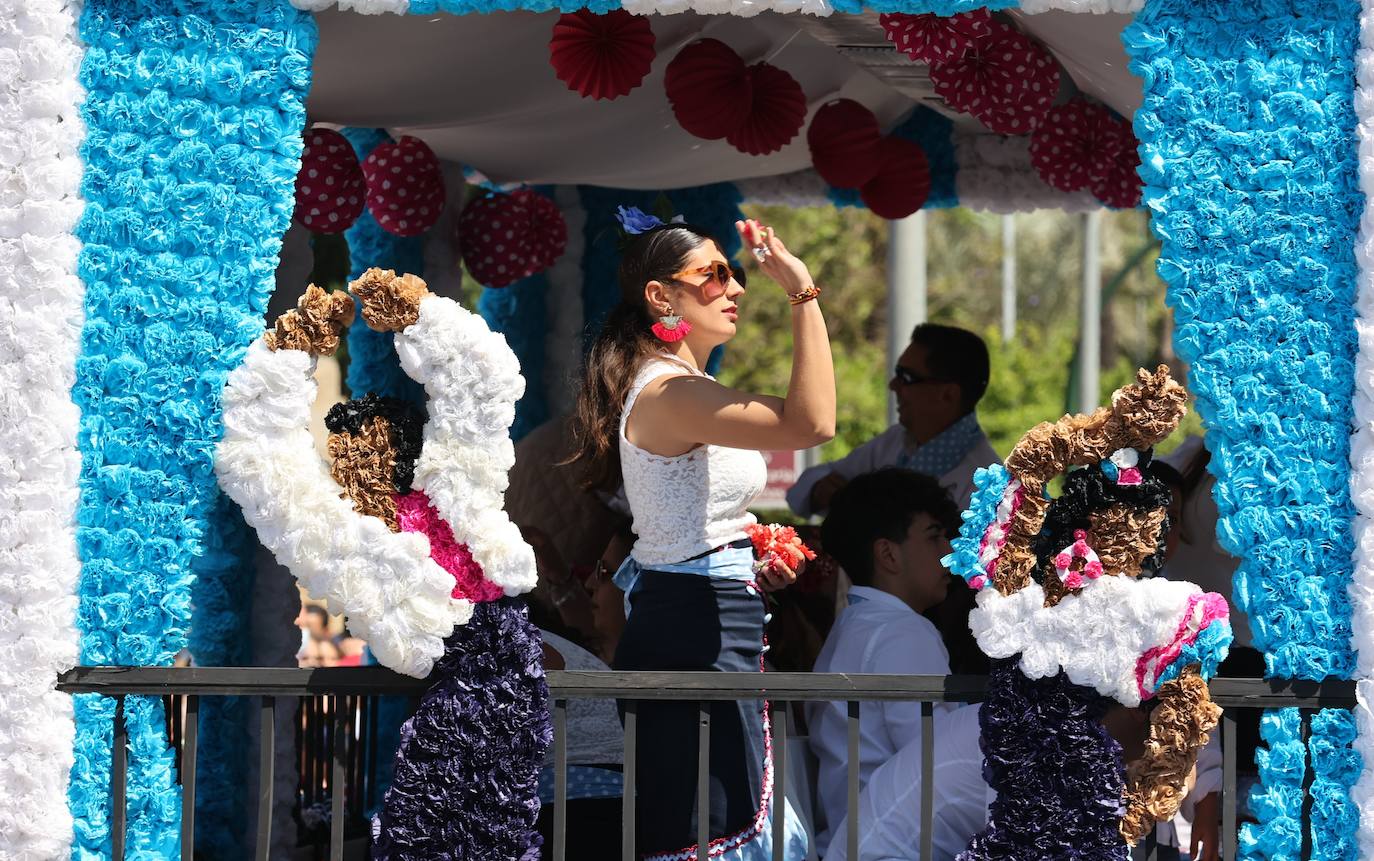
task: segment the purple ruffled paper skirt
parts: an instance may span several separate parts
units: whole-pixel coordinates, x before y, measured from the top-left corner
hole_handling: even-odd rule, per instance
[[[523,601],[504,597],[496,601],[477,604],[471,620],[448,637],[445,654],[431,674],[432,685],[412,717],[402,727],[393,780],[373,825],[372,858],[393,861],[512,861],[537,857],[538,775],[552,737],[539,631],[530,624]]]
[[[976,835],[957,861],[1125,861],[1130,853],[1118,829],[1124,810],[1125,773],[1120,745],[1108,733],[1100,720],[1114,702],[1091,689],[1072,684],[1063,673],[1046,679],[1028,679],[1017,667],[1017,658],[992,661],[987,699],[980,709],[981,747],[985,757],[984,775],[998,796],[990,806],[988,827]]]

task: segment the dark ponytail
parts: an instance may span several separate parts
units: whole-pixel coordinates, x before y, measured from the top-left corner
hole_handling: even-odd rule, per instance
[[[633,236],[623,251],[618,276],[621,300],[609,314],[586,359],[585,374],[576,405],[574,452],[568,463],[583,463],[582,483],[589,488],[615,492],[622,482],[619,448],[619,424],[626,396],[645,357],[660,348],[650,329],[654,320],[644,298],[644,288],[651,280],[666,281],[685,268],[691,254],[705,242],[719,242],[703,229],[684,224],[670,224]]]

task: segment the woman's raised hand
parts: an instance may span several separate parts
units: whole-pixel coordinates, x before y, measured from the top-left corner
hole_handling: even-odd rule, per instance
[[[764,274],[779,283],[789,295],[794,295],[812,285],[813,280],[805,263],[790,253],[771,227],[766,227],[751,219],[746,221],[736,221],[736,227],[745,245],[750,249]]]

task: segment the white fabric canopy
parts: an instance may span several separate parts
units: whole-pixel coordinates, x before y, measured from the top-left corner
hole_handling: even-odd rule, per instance
[[[462,16],[367,16],[333,10],[316,14],[321,35],[309,105],[312,122],[379,128],[423,138],[441,158],[472,166],[497,183],[590,184],[626,188],[661,189],[779,175],[810,167],[804,131],[779,153],[749,157],[722,141],[704,141],[679,128],[662,88],[663,69],[682,46],[701,36],[724,40],[749,63],[767,60],[792,74],[803,87],[812,111],[835,97],[851,97],[872,109],[886,128],[892,126],[920,102],[941,110],[938,100],[882,75],[879,67],[906,60],[890,50],[874,15],[816,18],[768,13],[751,18],[693,15],[652,16],[657,55],[651,75],[629,95],[613,101],[585,100],[557,79],[548,59],[548,42],[557,14],[520,12]],[[1130,16],[1051,14],[1020,17],[1020,22],[1056,52],[1079,87],[1127,113],[1139,103],[1139,83],[1125,72],[1119,31]],[[953,115],[964,132],[980,128],[972,118]]]

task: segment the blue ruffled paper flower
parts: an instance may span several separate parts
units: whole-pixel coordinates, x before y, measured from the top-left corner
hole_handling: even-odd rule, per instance
[[[188,642],[195,574],[206,577],[194,618],[198,643],[213,652],[238,626],[237,609],[223,609],[221,585],[242,572],[242,550],[221,510],[211,457],[221,432],[219,398],[226,377],[261,330],[281,245],[294,205],[294,181],[300,163],[305,99],[317,35],[312,16],[276,0],[89,0],[81,13],[80,36],[88,47],[81,67],[85,211],[76,231],[83,245],[78,270],[86,286],[82,345],[72,397],[81,408],[78,548],[83,563],[78,608],[82,664],[167,665]],[[178,854],[180,799],[160,698],[128,698],[129,745],[129,857],[173,857]],[[113,701],[84,695],[76,701],[76,759],[69,785],[76,859],[100,857],[110,852],[109,757]],[[222,818],[213,816],[205,835],[214,837]]]
[[[1142,158],[1143,200],[1162,245],[1158,269],[1175,315],[1175,350],[1190,366],[1190,387],[1206,427],[1219,516],[1217,539],[1241,561],[1234,578],[1233,600],[1246,614],[1270,676],[1317,679],[1352,673],[1350,580],[1352,551],[1349,451],[1355,352],[1356,246],[1360,214],[1353,92],[1361,4],[1350,0],[1315,5],[1297,0],[1265,0],[1242,7],[1228,0],[1154,0],[1122,34],[1133,72],[1144,81],[1144,101],[1134,120]],[[1301,854],[1304,756],[1296,709],[1265,714],[1261,729],[1269,748],[1256,754],[1263,786],[1250,799],[1258,824],[1245,827],[1241,841],[1242,858],[1295,860]],[[1313,816],[1313,845],[1321,857],[1354,859],[1350,805],[1342,767],[1333,767],[1320,792],[1332,815]],[[1345,760],[1349,741],[1332,733],[1328,761]]]
[[[995,463],[985,468],[980,468],[975,471],[973,479],[973,490],[968,508],[961,513],[962,523],[957,536],[951,540],[952,552],[941,559],[941,563],[951,572],[968,581],[980,576],[987,576],[980,562],[979,557],[983,536],[996,519],[998,508],[1011,479],[1010,474],[1002,464]]]

